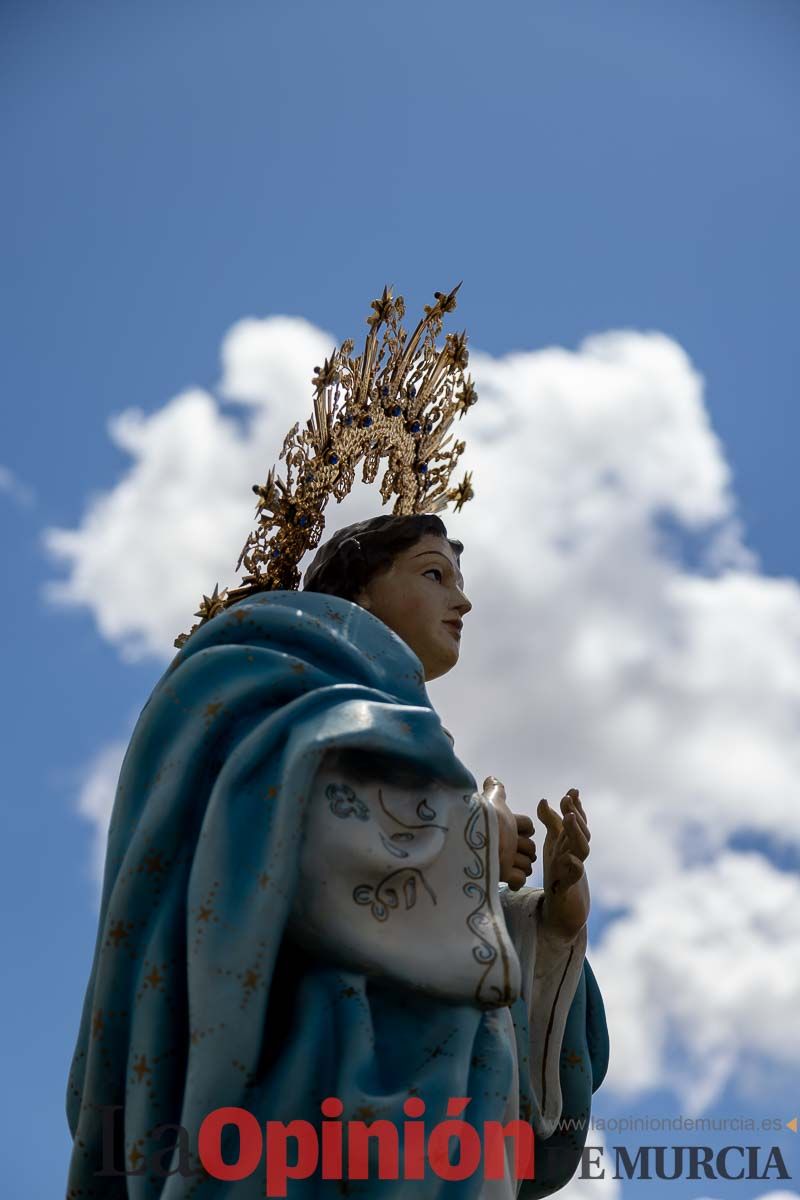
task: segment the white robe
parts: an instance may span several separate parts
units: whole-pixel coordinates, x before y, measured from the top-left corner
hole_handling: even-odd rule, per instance
[[[290,936],[311,951],[350,969],[396,981],[398,988],[410,988],[449,1002],[502,1010],[515,1076],[508,1097],[503,1123],[519,1118],[519,1083],[516,1041],[510,1007],[521,991],[529,1013],[531,1082],[535,1103],[531,1119],[537,1138],[549,1137],[561,1116],[560,1057],[564,1027],[582,971],[586,948],[586,927],[571,941],[550,933],[542,922],[543,890],[525,887],[514,893],[499,883],[498,820],[494,807],[479,793],[466,794],[435,785],[424,788],[401,780],[380,783],[356,773],[352,763],[330,753],[319,770],[309,808],[300,866],[300,877],[289,925]],[[507,1159],[505,1180],[485,1181],[480,1200],[513,1200],[519,1188]]]

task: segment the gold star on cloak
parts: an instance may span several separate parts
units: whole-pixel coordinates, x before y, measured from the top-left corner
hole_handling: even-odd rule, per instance
[[[247,991],[255,989],[260,978],[260,973],[252,969],[248,969],[245,973],[243,981],[243,986]]]
[[[150,974],[144,977],[146,982],[150,983],[151,987],[155,989],[163,982],[165,977],[159,973],[158,969],[155,965],[151,970]]]
[[[137,1076],[140,1083],[146,1074],[151,1074],[151,1069],[147,1064],[146,1059],[146,1055],[141,1055],[139,1061],[134,1064],[133,1069]]]
[[[109,939],[113,942],[115,946],[119,946],[120,942],[128,937],[128,933],[122,920],[113,922],[109,933]]]
[[[147,874],[159,873],[164,870],[164,865],[162,861],[162,855],[160,851],[154,851],[144,859]]]

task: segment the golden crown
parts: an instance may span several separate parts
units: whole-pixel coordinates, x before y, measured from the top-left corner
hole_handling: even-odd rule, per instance
[[[473,495],[470,472],[452,489],[448,483],[465,444],[449,435],[455,416],[462,417],[477,400],[474,384],[463,372],[468,362],[467,332],[447,334],[441,350],[435,345],[446,315],[455,309],[460,282],[450,293],[434,292],[435,304],[424,306],[424,315],[410,337],[400,323],[406,311],[403,296],[394,297],[389,286],[373,303],[363,355],[353,359],[354,341],[346,340],[314,373],[314,411],[302,432],[297,422],[286,437],[280,456],[286,463],[285,480],[272,467],[264,484],[252,487],[257,496],[257,527],[248,537],[235,568],[248,571],[240,587],[204,596],[196,615],[201,620],[173,642],[179,649],[199,626],[235,602],[258,591],[299,588],[299,563],[305,552],[318,544],[324,527],[324,509],[331,494],[339,502],[351,491],[358,465],[363,461],[362,480],[372,484],[383,458],[389,461],[379,490],[384,504],[396,495],[393,512],[399,515],[440,512],[452,500],[457,512]]]

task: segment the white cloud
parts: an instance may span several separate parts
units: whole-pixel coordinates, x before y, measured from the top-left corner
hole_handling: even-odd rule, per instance
[[[98,888],[98,895],[102,884],[108,829],[121,768],[127,745],[125,741],[119,740],[108,744],[94,756],[84,771],[78,798],[78,812],[90,822],[93,828],[93,836],[91,860],[91,870],[93,879]]]
[[[0,493],[8,495],[18,506],[29,508],[36,502],[33,490],[19,480],[10,468],[0,464]]]
[[[44,533],[45,548],[68,568],[67,579],[50,582],[46,594],[53,603],[90,608],[102,636],[117,645],[126,661],[171,655],[174,636],[190,627],[201,594],[234,581],[233,567],[254,520],[255,500],[250,486],[264,479],[291,424],[303,415],[313,367],[336,343],[301,319],[276,318],[266,321],[244,320],[234,326],[223,341],[224,372],[220,390],[227,396],[254,406],[244,425],[223,411],[212,395],[199,389],[183,392],[149,415],[129,409],[109,421],[110,440],[132,458],[131,467],[113,490],[92,498],[78,529],[49,528]]]
[[[226,398],[267,410],[270,422],[281,437],[296,421],[304,419],[308,406],[314,367],[322,364],[336,346],[338,340],[331,334],[324,333],[302,318],[276,316],[264,319],[246,318],[235,323],[223,338],[221,349],[222,373],[218,391]]]
[[[624,903],[629,890],[655,877],[672,877],[685,856],[721,847],[732,831],[747,826],[800,843],[800,825],[794,818],[800,760],[800,590],[795,580],[766,578],[744,544],[720,444],[709,427],[700,381],[680,348],[661,335],[628,333],[591,337],[576,354],[550,349],[499,361],[472,355],[480,392],[467,449],[477,486],[476,500],[447,525],[466,544],[463,565],[475,610],[467,617],[461,666],[432,689],[461,750],[478,774],[503,777],[513,804],[532,813],[541,794],[556,802],[570,785],[581,787],[596,834],[592,862],[595,893],[610,905]],[[658,532],[663,514],[707,540],[702,571],[691,570],[669,552]]]
[[[108,432],[116,445],[129,453],[134,463],[116,488],[92,500],[77,530],[50,529],[45,532],[45,548],[70,567],[67,580],[52,583],[47,595],[58,604],[89,607],[103,637],[118,645],[125,659],[168,655],[171,641],[189,622],[202,592],[212,590],[215,580],[229,573],[250,527],[254,504],[248,481],[261,473],[260,454],[231,417],[222,416],[214,399],[202,390],[184,392],[150,416],[130,409],[111,420]]]
[[[766,1063],[781,1060],[777,1043],[757,1032],[759,998],[734,969],[722,971],[725,954],[762,964],[757,933],[781,955],[791,938],[776,907],[761,918],[734,887],[731,864],[747,862],[767,896],[782,897],[788,879],[763,859],[726,854],[729,836],[748,829],[800,846],[796,781],[800,774],[800,588],[795,580],[766,578],[746,542],[731,486],[731,473],[703,402],[703,381],[679,345],[662,334],[625,330],[591,336],[575,352],[552,348],[495,358],[473,351],[470,365],[481,399],[461,426],[478,494],[462,514],[447,516],[448,530],[466,543],[463,566],[474,609],[466,621],[461,665],[430,691],[463,757],[479,779],[494,773],[505,781],[512,807],[533,814],[542,794],[556,803],[569,786],[580,786],[593,832],[589,871],[594,901],[631,909],[593,953],[599,961],[628,963],[630,982],[603,981],[616,1005],[630,1017],[630,1045],[642,1044],[642,1068],[624,1050],[628,1030],[617,1038],[615,1077],[621,1090],[645,1087],[664,1064],[660,1038],[677,1030],[689,1074],[672,1079],[677,1091],[709,1103],[731,1071],[721,1033],[739,1049],[752,1044]],[[335,339],[297,317],[240,321],[223,340],[222,402],[203,390],[181,393],[150,415],[128,411],[110,422],[110,436],[131,458],[131,466],[113,490],[92,500],[77,530],[47,530],[44,542],[68,573],[49,590],[54,601],[90,608],[101,634],[129,657],[171,658],[174,635],[189,628],[201,593],[236,581],[232,568],[253,521],[252,483],[265,478],[289,426],[310,412],[311,371],[330,352]],[[675,907],[674,961],[687,967],[704,942],[717,971],[703,971],[706,1015],[700,1022],[644,983],[644,931],[671,926],[666,896]],[[380,509],[377,489],[360,489],[329,516],[329,530]],[[689,924],[690,898],[704,887],[722,889],[726,903],[703,905],[704,934]],[[683,562],[666,525],[691,534],[697,566]],[[734,935],[725,914],[738,911],[742,928]],[[643,1043],[651,1025],[658,1036],[648,1050]],[[705,1097],[694,1086],[709,1071]]]
[[[764,1193],[757,1197],[753,1200],[800,1200],[800,1193],[793,1190],[780,1188]],[[723,1196],[709,1196],[707,1195],[697,1200],[723,1200]]]
[[[633,895],[631,912],[612,924],[591,959],[608,1011],[612,1052],[605,1085],[623,1096],[636,1096],[651,1089],[670,1088],[681,1098],[687,1116],[699,1115],[728,1087],[735,1088],[743,1068],[752,1060],[771,1062],[771,1093],[780,1093],[781,1080],[787,1089],[800,1072],[800,1041],[791,1035],[800,1001],[800,975],[789,966],[800,961],[800,877],[776,870],[761,854],[726,851],[708,863],[684,869],[671,880],[664,880]]]

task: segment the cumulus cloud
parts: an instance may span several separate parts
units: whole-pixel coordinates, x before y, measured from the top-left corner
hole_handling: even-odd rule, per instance
[[[800,877],[777,870],[761,854],[726,851],[707,863],[683,869],[680,874],[641,891],[627,914],[612,924],[591,956],[607,1009],[613,1047],[606,1084],[622,1096],[637,1096],[650,1090],[671,1089],[682,1099],[685,1114],[694,1117],[706,1109],[725,1088],[736,1085],[752,1063],[771,1061],[770,1090],[775,1095],[795,1081],[800,1070],[800,1043],[789,1035],[800,1003],[800,975],[786,966],[800,962]]]
[[[598,835],[592,850],[596,894],[609,905],[624,905],[632,891],[655,878],[671,878],[686,859],[720,849],[736,828],[777,834],[798,844],[800,828],[793,815],[800,754],[800,590],[795,580],[766,578],[743,541],[726,462],[703,405],[702,382],[680,347],[662,335],[627,332],[591,337],[577,351],[547,350],[496,361],[474,354],[472,364],[481,391],[467,448],[478,490],[477,499],[447,524],[466,544],[463,565],[475,611],[467,617],[460,668],[431,689],[462,752],[478,774],[499,774],[517,806],[533,812],[541,794],[556,802],[571,785],[581,788]],[[683,562],[679,544],[663,535],[665,517],[699,541],[700,567]]]
[[[246,319],[235,324],[223,339],[220,395],[248,408],[244,419],[202,388],[184,391],[150,414],[131,408],[112,417],[107,428],[111,441],[132,459],[129,470],[114,488],[91,498],[78,529],[47,528],[42,536],[46,551],[67,569],[67,577],[49,582],[45,597],[58,606],[89,608],[103,637],[117,646],[125,661],[170,657],[175,636],[191,626],[200,595],[235,582],[233,567],[254,521],[255,500],[250,486],[263,480],[279,453],[286,431],[307,409],[312,367],[332,351],[336,341],[300,318],[277,317],[265,320]]]
[[[34,504],[35,500],[33,490],[19,480],[11,469],[4,465],[0,465],[0,494],[5,494],[19,506],[29,508]]]
[[[99,896],[102,884],[108,831],[116,789],[127,744],[122,739],[106,744],[91,760],[84,771],[80,786],[77,807],[79,813],[91,823],[93,833],[91,857],[91,874]]]
[[[78,530],[50,529],[45,532],[45,548],[69,567],[68,577],[51,584],[48,597],[61,605],[86,606],[92,611],[102,636],[118,645],[126,660],[168,653],[170,642],[186,623],[203,590],[208,590],[247,536],[252,510],[246,480],[260,473],[254,448],[232,418],[223,416],[211,395],[195,389],[181,394],[151,416],[132,409],[115,416],[108,426],[112,442],[131,456],[132,467],[114,489],[91,500]]]
[[[222,374],[218,389],[224,397],[263,411],[269,420],[273,438],[282,436],[294,423],[304,417],[308,408],[313,368],[329,356],[337,343],[335,336],[323,332],[302,318],[275,316],[266,319],[246,318],[235,323],[223,338],[221,349]]]
[[[762,1194],[754,1200],[800,1200],[800,1193],[793,1190],[779,1188]],[[718,1195],[716,1196],[704,1196],[700,1200],[723,1200],[722,1196]]]
[[[663,1069],[670,1037],[678,1039],[688,1075],[669,1075],[675,1090],[709,1104],[731,1072],[720,1035],[731,1036],[739,1054],[747,1041],[769,1063],[779,1056],[777,1044],[752,1032],[762,1013],[753,990],[721,968],[701,971],[707,1012],[699,1022],[645,982],[647,935],[674,920],[673,962],[686,966],[706,941],[759,964],[758,937],[774,945],[776,962],[792,949],[794,933],[777,934],[778,910],[760,918],[732,877],[740,862],[770,895],[784,897],[787,878],[760,856],[744,860],[725,849],[733,836],[749,832],[800,845],[795,781],[800,773],[800,588],[795,580],[766,578],[745,539],[724,450],[709,421],[701,377],[679,345],[661,333],[624,330],[592,335],[574,351],[553,347],[495,358],[473,350],[470,365],[481,399],[461,426],[468,446],[463,465],[474,470],[476,499],[446,524],[467,545],[462,563],[474,609],[466,619],[461,664],[430,690],[461,755],[479,779],[494,773],[505,781],[512,807],[533,814],[540,795],[557,802],[569,786],[581,787],[593,832],[589,870],[594,903],[624,912],[592,955],[607,966],[602,982],[627,1021],[615,1049],[615,1086],[625,1093],[648,1087]],[[254,518],[251,484],[265,478],[288,428],[309,411],[312,373],[337,340],[296,317],[238,321],[224,339],[218,397],[199,389],[180,394],[150,414],[127,410],[111,421],[108,434],[130,457],[130,467],[112,490],[91,500],[77,529],[46,530],[45,545],[67,573],[48,589],[53,602],[90,609],[100,632],[127,658],[149,656],[162,665],[172,656],[174,635],[188,628],[202,592],[238,582],[231,571]],[[328,530],[379,510],[377,490],[362,488],[329,513]],[[728,897],[725,904],[701,905],[705,933],[689,925],[692,897],[706,887]],[[623,1048],[630,1028],[631,1046],[655,1037],[639,1066]],[[729,929],[726,904],[740,914],[741,930]],[[710,1072],[706,1091],[691,1088],[701,1073]],[[617,964],[626,964],[629,982],[616,980]]]

